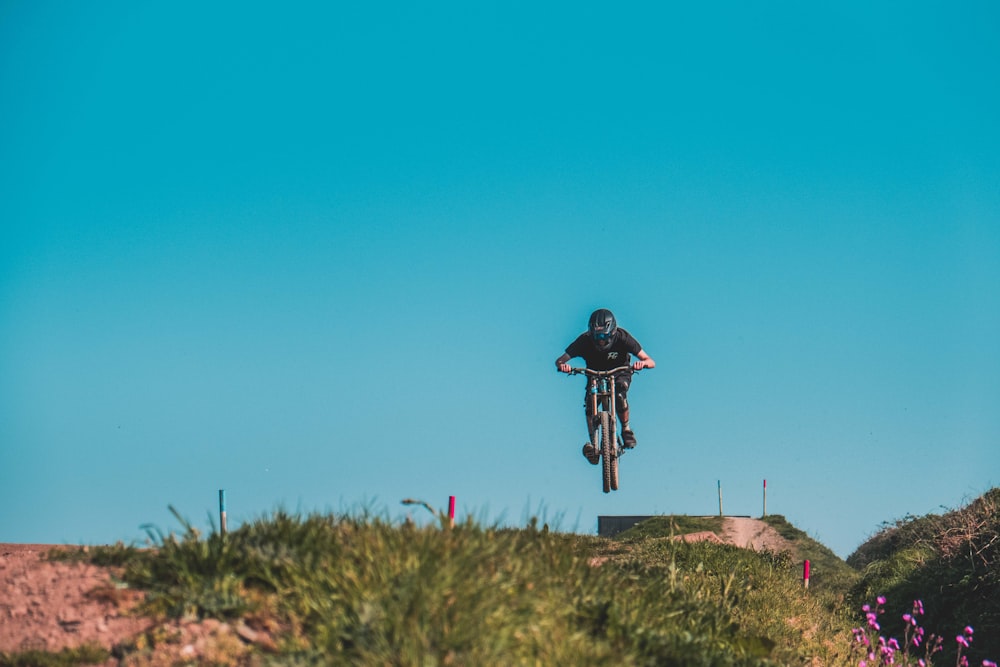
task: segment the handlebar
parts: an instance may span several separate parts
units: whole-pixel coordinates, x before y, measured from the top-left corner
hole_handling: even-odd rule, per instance
[[[584,374],[593,377],[606,377],[625,371],[638,372],[644,368],[634,369],[631,365],[627,365],[604,371],[599,371],[586,368],[578,368],[574,367],[570,368],[568,374],[572,375],[579,374]]]

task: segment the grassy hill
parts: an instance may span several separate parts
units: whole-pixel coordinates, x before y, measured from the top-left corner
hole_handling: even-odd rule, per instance
[[[127,585],[148,591],[146,611],[167,624],[171,618],[199,624],[215,618],[274,638],[265,644],[217,646],[211,650],[211,665],[306,665],[856,665],[862,656],[853,629],[866,624],[860,605],[885,594],[884,636],[904,637],[889,621],[919,593],[927,607],[926,626],[953,638],[967,622],[977,625],[971,656],[997,655],[985,634],[997,629],[996,507],[1000,492],[993,491],[957,514],[902,521],[873,538],[849,559],[864,571],[859,573],[778,515],[766,521],[794,544],[796,556],[704,542],[689,544],[670,538],[680,533],[719,529],[712,519],[657,517],[611,539],[554,532],[532,521],[523,529],[484,527],[471,521],[449,528],[444,518],[429,527],[395,523],[374,516],[291,515],[278,511],[227,534],[202,536],[185,523],[181,536],[155,534],[157,549],[143,550],[122,546],[94,549],[79,558],[121,567]],[[152,664],[172,639],[160,626],[117,652],[135,664]],[[812,560],[814,576],[808,591],[801,583],[801,558]],[[16,664],[16,656],[0,656],[0,664]]]
[[[974,641],[966,653],[972,664],[980,664],[984,658],[1000,658],[1000,488],[995,488],[965,506],[940,515],[930,514],[920,517],[908,516],[885,526],[855,551],[846,561],[864,575],[849,593],[853,601],[873,600],[880,595],[886,598],[883,626],[889,631],[902,634],[902,615],[911,611],[914,600],[920,600],[926,611],[924,618],[929,627],[937,628],[946,638],[942,661],[954,662],[955,637],[967,624],[975,628]]]

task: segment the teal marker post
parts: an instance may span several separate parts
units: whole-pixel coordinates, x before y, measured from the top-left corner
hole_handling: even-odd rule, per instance
[[[227,534],[227,518],[226,507],[225,490],[220,488],[219,493],[220,521],[220,528],[222,536]]]

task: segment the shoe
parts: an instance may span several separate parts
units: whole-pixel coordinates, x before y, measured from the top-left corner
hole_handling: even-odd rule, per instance
[[[583,447],[583,454],[592,465],[597,465],[600,461],[600,454],[591,443],[587,442]]]
[[[634,448],[636,445],[636,440],[634,432],[630,429],[622,429],[622,439],[624,447],[628,449]]]

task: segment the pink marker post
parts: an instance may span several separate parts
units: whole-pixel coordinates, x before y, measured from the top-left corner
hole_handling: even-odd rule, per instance
[[[454,527],[455,507],[455,496],[452,494],[449,498],[449,507],[448,512],[450,527]]]
[[[808,589],[809,585],[810,573],[810,561],[805,559],[803,566],[803,575],[804,587]]]

